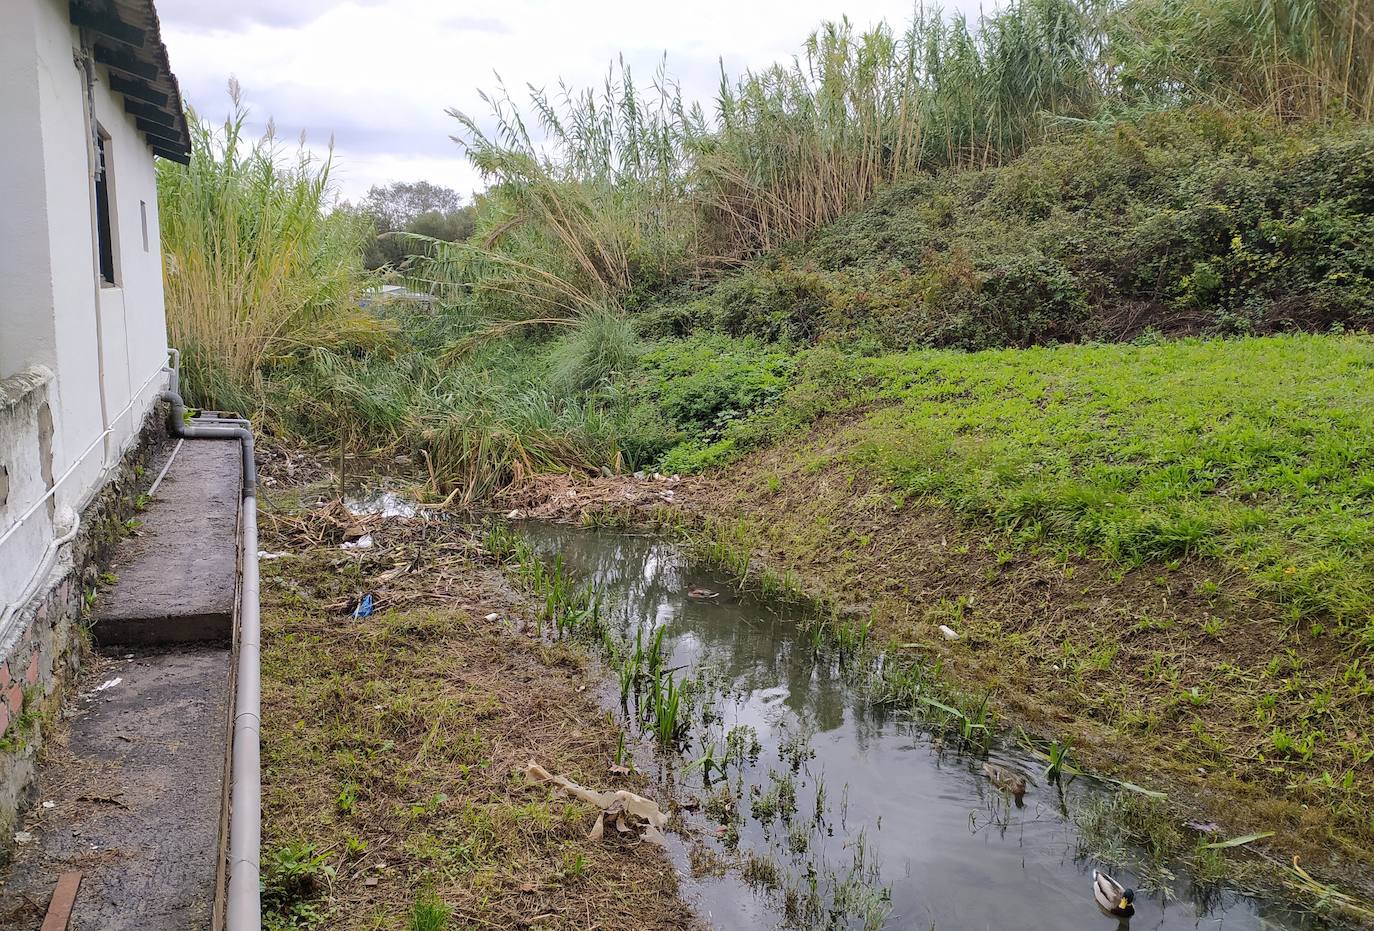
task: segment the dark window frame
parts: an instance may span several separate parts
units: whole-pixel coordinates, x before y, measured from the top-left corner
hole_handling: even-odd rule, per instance
[[[116,228],[111,202],[110,159],[108,153],[110,137],[101,127],[97,127],[96,145],[97,167],[95,182],[95,198],[99,272],[103,285],[115,287],[119,285],[114,236]]]

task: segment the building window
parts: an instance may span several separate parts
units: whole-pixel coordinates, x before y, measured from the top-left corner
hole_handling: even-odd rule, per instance
[[[113,286],[118,284],[116,272],[114,234],[115,226],[110,194],[112,180],[110,176],[109,135],[99,127],[96,140],[98,161],[95,185],[96,212],[100,275],[103,283]]]

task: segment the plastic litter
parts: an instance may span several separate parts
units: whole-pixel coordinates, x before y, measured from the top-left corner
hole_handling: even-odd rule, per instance
[[[353,549],[370,548],[373,544],[373,538],[371,534],[364,534],[355,540],[345,542],[341,544],[341,549]]]
[[[101,692],[116,686],[122,682],[122,677],[114,677],[105,681],[94,689],[95,692]]]
[[[408,519],[416,517],[418,513],[417,505],[393,491],[386,491],[370,499],[345,498],[345,506],[353,516],[380,516],[385,519],[398,517]]]
[[[370,616],[373,611],[374,600],[373,595],[369,593],[363,597],[351,616],[355,618],[364,618]]]
[[[608,816],[619,833],[631,833],[637,830],[630,819],[636,819],[646,822],[640,838],[661,845],[666,841],[662,831],[668,819],[655,802],[629,791],[599,792],[586,788],[560,775],[553,775],[531,759],[524,771],[527,778],[534,782],[553,782],[575,797],[599,808],[601,812],[588,838],[595,841],[603,837]]]
[[[960,639],[960,635],[947,625],[940,625],[939,630],[946,640],[952,641],[956,641]]]

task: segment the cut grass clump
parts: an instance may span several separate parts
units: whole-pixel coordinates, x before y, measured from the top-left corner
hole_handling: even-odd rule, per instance
[[[409,926],[409,931],[446,931],[450,926],[450,922],[453,912],[451,908],[436,897],[429,895],[425,895],[418,899],[412,909]]]

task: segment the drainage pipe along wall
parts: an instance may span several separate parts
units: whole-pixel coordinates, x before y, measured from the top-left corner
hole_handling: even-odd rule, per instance
[[[230,769],[229,860],[226,911],[226,931],[261,931],[260,867],[261,809],[260,782],[260,603],[254,438],[249,420],[209,416],[186,419],[186,407],[179,391],[179,354],[174,351],[169,386],[163,397],[170,403],[172,431],[178,436],[196,439],[238,439],[241,443],[243,462],[241,607],[237,641],[237,662]]]

